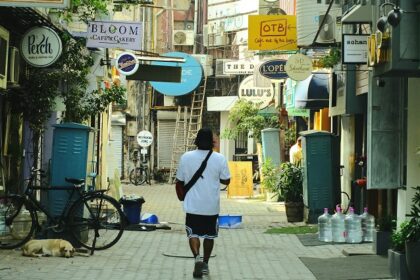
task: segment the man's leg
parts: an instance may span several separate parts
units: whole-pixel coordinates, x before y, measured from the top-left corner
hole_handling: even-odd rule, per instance
[[[203,254],[203,261],[206,263],[208,263],[209,260],[214,246],[214,239],[204,239],[203,244],[204,253]]]
[[[189,243],[191,251],[192,252],[194,257],[198,256],[200,251],[200,242],[199,238],[194,237],[190,237],[192,238],[189,238]]]

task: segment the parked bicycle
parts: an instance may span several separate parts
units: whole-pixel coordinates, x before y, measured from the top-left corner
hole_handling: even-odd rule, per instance
[[[135,185],[141,185],[145,183],[146,183],[150,185],[151,183],[150,178],[150,174],[148,160],[147,162],[146,156],[142,155],[140,161],[138,153],[133,153],[133,155],[134,169],[131,170],[129,174],[129,182]],[[140,166],[136,166],[138,162],[140,162]]]
[[[91,250],[91,254],[96,250],[104,250],[114,245],[121,237],[125,227],[126,219],[119,202],[113,198],[105,194],[106,190],[85,190],[85,184],[84,179],[65,178],[66,182],[70,183],[74,186],[56,187],[50,187],[34,186],[34,181],[41,170],[33,170],[26,188],[23,195],[15,194],[7,194],[0,197],[0,249],[11,249],[20,247],[33,237],[33,235],[42,229],[39,223],[39,212],[45,213],[47,220],[44,230],[49,230],[55,233],[61,233],[68,232],[77,244]],[[57,217],[38,201],[35,194],[37,190],[46,191],[67,191],[69,194],[69,198],[64,207],[61,214]]]

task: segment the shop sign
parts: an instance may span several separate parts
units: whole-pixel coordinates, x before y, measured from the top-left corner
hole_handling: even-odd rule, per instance
[[[87,47],[92,48],[116,48],[134,50],[142,50],[142,42],[143,36],[142,23],[132,22],[99,21],[91,21],[88,25]]]
[[[46,67],[51,65],[58,60],[62,52],[62,44],[61,40],[59,36],[55,31],[50,28],[46,27],[34,27],[29,30],[22,36],[21,45],[21,54],[25,61],[29,64],[34,67]]]
[[[347,34],[343,34],[342,45],[343,60],[342,63],[345,64],[366,64],[368,57],[368,45],[369,35],[361,35]]]
[[[119,72],[123,75],[131,75],[135,73],[138,70],[139,66],[137,59],[137,58],[134,54],[127,52],[123,52],[117,57],[116,62],[116,67]]]
[[[49,8],[68,8],[70,5],[70,0],[13,0],[0,0],[0,6],[24,7]]]
[[[179,96],[187,94],[193,91],[198,87],[201,82],[203,76],[203,72],[201,64],[192,56],[188,54],[181,52],[171,52],[163,54],[165,56],[172,57],[185,58],[185,63],[171,62],[153,61],[151,65],[168,66],[181,67],[181,80],[179,83],[169,82],[158,82],[152,81],[151,84],[154,89],[161,93],[165,95],[172,96]]]
[[[296,20],[296,16],[288,15],[248,15],[248,46],[249,50],[297,50]]]
[[[233,74],[234,75],[251,75],[254,73],[254,69],[258,62],[257,61],[241,60],[230,60],[228,61],[224,61],[223,66],[223,73],[227,75]]]
[[[285,70],[288,75],[291,79],[296,81],[300,81],[304,80],[310,76],[312,72],[312,62],[310,58],[302,54],[295,54],[291,56],[290,56],[286,63]]]
[[[287,73],[285,71],[286,60],[280,60],[276,59],[278,60],[270,60],[263,63],[259,66],[259,71],[261,75],[270,79],[284,79],[288,77]]]
[[[239,98],[249,101],[256,104],[260,104],[260,108],[268,107],[270,101],[274,100],[274,90],[272,85],[267,87],[261,87],[255,86],[254,80],[254,76],[252,75],[245,78],[241,83],[239,87]]]

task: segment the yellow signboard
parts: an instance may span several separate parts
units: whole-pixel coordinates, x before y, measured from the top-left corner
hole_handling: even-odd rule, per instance
[[[296,20],[296,16],[286,15],[248,15],[248,48],[251,50],[297,50]]]
[[[253,188],[252,165],[252,161],[229,161],[228,163],[231,176],[231,180],[228,189],[228,197],[237,196],[242,196],[251,197],[253,194]]]

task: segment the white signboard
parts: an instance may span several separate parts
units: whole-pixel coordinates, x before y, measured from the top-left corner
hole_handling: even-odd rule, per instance
[[[223,73],[226,74],[232,74],[239,75],[244,74],[251,75],[254,73],[254,69],[259,62],[258,61],[240,60],[227,60],[229,61],[224,61],[223,66]]]
[[[0,6],[24,7],[51,8],[68,8],[69,6],[70,0],[13,0],[0,0]]]
[[[242,81],[240,85],[238,94],[240,99],[245,99],[245,100],[261,105],[258,107],[262,108],[267,107],[272,99],[274,102],[274,90],[272,85],[267,87],[259,87],[254,85],[254,76],[252,75],[247,77]]]
[[[59,36],[55,31],[50,28],[46,27],[34,27],[27,31],[23,36],[21,42],[21,53],[26,62],[32,66],[37,67],[46,67],[52,65],[60,56],[62,52],[62,44],[61,40]]]
[[[291,56],[288,58],[285,68],[286,72],[291,79],[296,81],[300,81],[304,80],[309,77],[312,73],[312,61],[309,57],[302,54],[295,54]]]
[[[343,50],[343,64],[366,64],[368,59],[368,39],[369,35],[361,35],[347,34],[343,34],[342,46]]]
[[[153,140],[153,136],[150,131],[143,130],[137,134],[137,141],[140,146],[144,148],[144,147],[148,147],[152,144]]]
[[[103,21],[91,21],[88,25],[87,47],[94,48],[117,48],[135,50],[141,50],[142,46],[143,32],[142,23],[132,22],[125,22]]]

